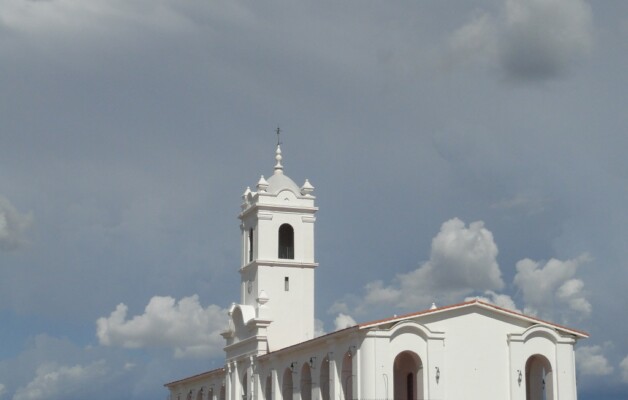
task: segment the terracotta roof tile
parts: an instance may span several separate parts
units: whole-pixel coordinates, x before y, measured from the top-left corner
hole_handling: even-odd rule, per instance
[[[491,308],[504,313],[510,314],[516,317],[548,325],[556,328],[585,338],[590,336],[589,334],[583,331],[570,328],[534,317],[530,316],[486,302],[477,299],[469,301],[432,309],[429,309],[417,312],[387,318],[368,322],[357,325],[361,329],[367,328],[372,326],[394,321],[402,320],[419,316],[438,313],[453,309],[463,308],[478,304],[483,306],[486,308]]]

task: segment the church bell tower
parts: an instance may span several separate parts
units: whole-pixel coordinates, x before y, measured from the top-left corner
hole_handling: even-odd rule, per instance
[[[238,325],[246,326],[251,335],[259,339],[266,336],[266,351],[272,351],[314,338],[314,271],[317,266],[314,256],[314,232],[315,214],[318,209],[314,204],[313,187],[307,179],[300,188],[294,181],[284,174],[281,149],[278,142],[275,156],[276,162],[272,176],[266,179],[262,175],[253,192],[249,187],[245,190],[239,216],[241,232],[241,265],[239,270],[241,277],[241,303],[233,306],[230,312],[231,318],[232,339],[223,334],[227,339],[227,354],[231,344],[246,340],[242,333],[236,333]],[[258,345],[257,353],[263,352],[262,346]],[[250,329],[257,326],[255,333]]]

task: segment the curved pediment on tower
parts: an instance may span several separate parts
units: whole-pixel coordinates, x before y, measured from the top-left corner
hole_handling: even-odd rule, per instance
[[[229,329],[221,335],[226,339],[227,343],[225,348],[227,359],[232,359],[244,355],[268,353],[267,328],[272,322],[270,319],[264,318],[264,314],[251,305],[233,304],[229,311]]]
[[[233,324],[235,331],[235,336],[239,338],[244,338],[248,335],[246,326],[255,316],[255,310],[253,306],[247,305],[236,305],[233,311],[231,316]]]

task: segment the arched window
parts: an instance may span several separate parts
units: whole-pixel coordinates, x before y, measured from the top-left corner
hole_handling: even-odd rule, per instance
[[[529,358],[526,363],[526,400],[553,400],[553,376],[551,366],[549,360],[542,355],[536,354]]]
[[[300,390],[301,394],[301,400],[312,400],[312,384],[311,371],[310,367],[308,363],[304,363],[301,372]]]
[[[279,245],[278,252],[278,257],[281,259],[294,259],[294,231],[291,225],[287,224],[284,224],[279,227],[278,240]]]
[[[242,394],[242,399],[246,400],[249,398],[248,395],[248,376],[246,372],[245,372],[242,377],[242,383],[241,381],[242,388],[241,386]]]
[[[272,400],[272,375],[268,375],[266,379],[265,388],[265,400]]]
[[[410,351],[404,351],[397,355],[394,361],[394,400],[415,400],[424,398],[422,372],[422,362],[418,355]]]
[[[353,373],[352,356],[351,352],[348,352],[344,355],[342,364],[341,377],[342,391],[344,395],[344,400],[353,400]]]
[[[252,227],[251,229],[249,229],[248,237],[249,245],[249,262],[253,261],[254,253],[254,232]]]
[[[282,384],[282,399],[285,400],[292,400],[293,398],[293,387],[292,372],[290,368],[286,368],[283,375]]]

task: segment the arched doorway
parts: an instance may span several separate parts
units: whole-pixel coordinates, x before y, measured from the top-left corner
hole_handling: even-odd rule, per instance
[[[265,400],[272,400],[272,374],[269,374],[266,379],[265,386],[264,394],[265,396]]]
[[[398,354],[395,358],[393,367],[394,371],[394,400],[420,400],[424,399],[423,371],[421,359],[416,353],[409,351],[405,351]]]
[[[551,365],[548,359],[542,355],[536,354],[527,359],[525,370],[526,372],[526,400],[553,400],[553,375]]]
[[[353,378],[352,357],[351,352],[347,351],[343,358],[341,374],[341,381],[342,391],[344,396],[344,400],[353,400]]]
[[[248,400],[248,382],[247,373],[245,372],[242,377],[241,385],[241,389],[242,399],[244,400]]]
[[[301,370],[300,391],[302,400],[312,400],[312,384],[311,371],[310,367],[308,363],[304,363]]]
[[[321,400],[330,400],[330,382],[329,361],[329,357],[325,357],[322,362],[320,366],[320,377],[319,377],[321,396]]]
[[[282,384],[282,399],[285,400],[293,400],[293,385],[292,372],[290,368],[286,368],[286,369],[283,375]]]

